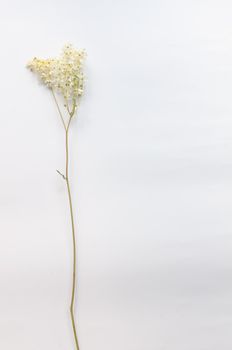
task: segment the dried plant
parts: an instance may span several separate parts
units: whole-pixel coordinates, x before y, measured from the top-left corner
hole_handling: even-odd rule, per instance
[[[53,59],[41,59],[35,58],[27,64],[27,67],[38,76],[43,83],[50,89],[65,131],[65,147],[66,161],[65,172],[64,174],[58,170],[57,171],[59,175],[63,178],[66,183],[69,203],[71,221],[73,246],[73,264],[72,287],[70,310],[72,325],[74,335],[76,350],[79,350],[79,346],[74,315],[74,307],[76,284],[76,241],[74,220],[72,200],[69,176],[69,131],[71,123],[76,113],[80,98],[83,92],[84,79],[83,72],[83,63],[86,55],[84,50],[76,50],[70,45],[66,45],[64,48],[60,57]],[[60,98],[65,108],[66,116],[61,112],[60,105],[57,98]]]

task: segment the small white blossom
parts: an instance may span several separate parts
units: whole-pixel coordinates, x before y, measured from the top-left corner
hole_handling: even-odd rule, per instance
[[[33,60],[28,63],[27,67],[38,75],[44,84],[46,85],[54,91],[60,93],[64,97],[65,101],[71,101],[75,104],[78,97],[82,95],[83,91],[84,76],[83,75],[83,62],[86,55],[84,50],[78,50],[74,49],[71,45],[66,45],[63,49],[61,56],[57,59],[47,59],[43,60],[35,57]]]

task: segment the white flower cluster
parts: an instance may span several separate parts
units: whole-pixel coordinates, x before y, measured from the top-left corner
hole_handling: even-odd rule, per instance
[[[66,45],[63,49],[61,56],[57,59],[47,59],[43,60],[35,57],[32,61],[28,63],[27,67],[38,75],[44,84],[55,91],[62,94],[66,102],[67,101],[71,100],[75,103],[78,97],[82,95],[83,91],[83,84],[84,80],[83,71],[83,62],[86,55],[84,50],[78,50],[74,49],[71,45]]]

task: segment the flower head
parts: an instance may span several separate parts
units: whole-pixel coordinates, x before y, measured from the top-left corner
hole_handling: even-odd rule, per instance
[[[83,62],[86,55],[84,50],[78,50],[74,49],[71,45],[66,45],[63,50],[59,58],[55,59],[41,59],[35,58],[26,65],[29,69],[37,74],[43,83],[54,91],[60,93],[64,98],[66,102],[70,100],[76,103],[77,98],[81,96],[83,92],[83,84],[84,80],[83,71]]]

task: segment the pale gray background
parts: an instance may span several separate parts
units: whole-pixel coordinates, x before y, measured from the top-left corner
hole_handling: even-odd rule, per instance
[[[232,350],[232,237],[232,2],[228,0],[198,0],[180,1],[128,0],[106,1],[102,0],[18,1],[1,2],[0,23],[1,54],[0,76],[1,107],[0,152],[0,350],[70,350],[74,347],[68,311],[71,277],[71,236],[66,188],[55,170],[64,168],[64,137],[62,127],[49,91],[38,84],[34,76],[25,69],[26,62],[35,55],[45,58],[58,55],[63,44],[69,42],[88,51],[86,93],[71,132],[71,175],[78,232],[78,331],[81,350]]]

